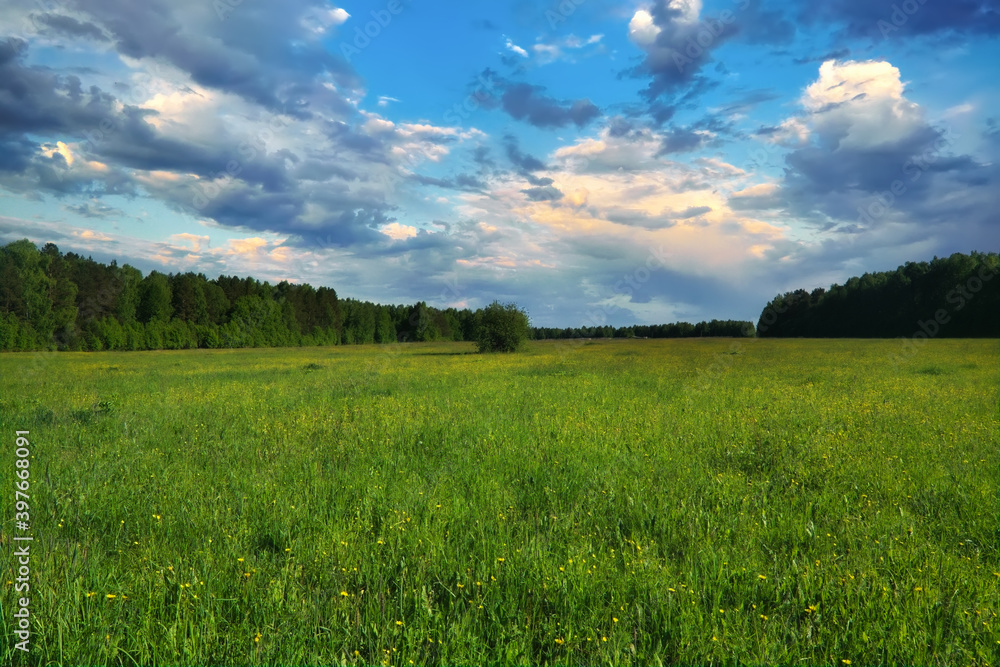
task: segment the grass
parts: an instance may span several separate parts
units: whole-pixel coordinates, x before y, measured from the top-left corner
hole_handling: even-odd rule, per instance
[[[899,342],[852,340],[603,340],[573,348],[545,341],[516,356],[475,355],[471,343],[301,349],[0,356],[0,431],[8,445],[0,477],[12,500],[14,430],[31,430],[31,654],[13,650],[13,565],[2,571],[3,664],[814,664],[998,665],[998,344],[987,340],[933,340],[900,367],[889,361]],[[0,541],[9,550],[14,522],[5,516]]]

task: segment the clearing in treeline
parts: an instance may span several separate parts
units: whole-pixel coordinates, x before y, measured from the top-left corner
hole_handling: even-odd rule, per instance
[[[4,615],[3,664],[812,664],[997,664],[998,350],[997,340],[930,340],[913,355],[899,356],[899,341],[839,340],[684,339],[533,342],[522,355],[477,355],[471,343],[173,352],[10,354],[0,356],[0,424],[6,442],[29,429],[32,446],[32,654],[15,651],[10,616]],[[12,565],[1,582],[3,609],[13,609]],[[5,490],[14,484],[11,465],[1,473]],[[0,542],[12,547],[8,516]]]

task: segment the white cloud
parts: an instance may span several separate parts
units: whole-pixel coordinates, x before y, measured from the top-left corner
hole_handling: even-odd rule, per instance
[[[510,38],[505,38],[506,40],[505,45],[507,49],[525,58],[530,57],[527,51],[513,42]]]
[[[924,115],[919,106],[904,97],[904,84],[901,80],[899,70],[887,61],[850,61],[842,63],[830,59],[821,65],[818,79],[806,89],[801,99],[801,103],[807,114],[805,122],[816,132],[828,140],[838,141],[842,147],[861,148],[893,143],[912,134],[925,125]]]
[[[647,47],[653,44],[660,30],[655,24],[651,15],[647,10],[641,9],[636,11],[629,24],[629,38],[636,44],[641,47]]]
[[[380,228],[381,233],[394,240],[402,240],[417,236],[417,229],[411,226],[403,225],[397,222],[393,222]]]

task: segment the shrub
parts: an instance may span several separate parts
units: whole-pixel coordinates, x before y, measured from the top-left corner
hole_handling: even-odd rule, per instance
[[[476,315],[479,322],[476,338],[478,352],[513,352],[519,350],[530,335],[530,323],[527,314],[514,303],[504,305],[495,301]]]

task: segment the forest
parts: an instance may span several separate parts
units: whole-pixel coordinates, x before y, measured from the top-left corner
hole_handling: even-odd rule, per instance
[[[440,341],[475,341],[483,310],[432,308],[422,301],[412,305],[383,305],[339,297],[333,288],[281,282],[275,285],[249,277],[223,276],[213,279],[192,272],[171,274],[152,271],[146,275],[131,265],[105,264],[71,252],[63,253],[51,242],[40,249],[27,238],[0,248],[0,351],[65,350],[78,351],[274,347]],[[711,322],[624,327],[532,328],[533,338],[560,338],[734,336],[754,335],[752,322]]]
[[[758,337],[825,337],[884,338],[907,337],[1000,337],[1000,280],[996,279],[1000,269],[997,253],[973,252],[967,255],[959,253],[927,262],[908,262],[894,271],[870,273],[851,278],[843,285],[834,284],[827,290],[819,288],[810,292],[802,289],[780,295],[766,305],[757,324],[756,331]]]

